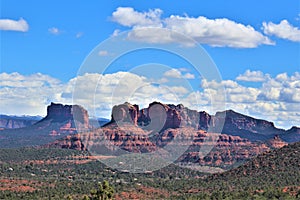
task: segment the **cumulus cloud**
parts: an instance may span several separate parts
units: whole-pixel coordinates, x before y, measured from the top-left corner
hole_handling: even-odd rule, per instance
[[[248,76],[244,77],[245,74],[262,74],[261,79],[262,85],[254,87],[245,86],[235,81],[229,80],[224,80],[220,82],[212,81],[202,80],[201,85],[203,91],[197,93],[201,100],[207,100],[202,102],[204,108],[209,108],[211,98],[218,98],[218,89],[224,87],[226,94],[226,108],[235,110],[255,117],[264,119],[275,122],[276,125],[280,127],[289,128],[293,125],[299,126],[299,117],[300,109],[299,105],[300,101],[300,74],[297,72],[290,76],[286,73],[279,74],[274,77],[259,72],[255,72],[247,70],[243,75],[237,76],[246,81],[258,81],[258,80],[249,79]],[[210,97],[206,96],[210,93]]]
[[[113,105],[123,103],[126,101],[138,104],[142,107],[146,107],[151,101],[161,101],[165,103],[172,103],[176,104],[181,103],[192,109],[203,110],[207,111],[211,114],[224,109],[232,109],[245,114],[275,122],[277,126],[288,128],[292,125],[299,125],[300,101],[300,73],[296,72],[291,75],[285,73],[279,74],[273,77],[269,74],[267,79],[261,80],[263,83],[255,87],[250,87],[234,80],[213,81],[209,81],[205,79],[201,80],[201,89],[192,91],[187,85],[168,85],[168,83],[154,84],[152,80],[142,76],[128,72],[115,72],[117,73],[106,74],[88,73],[75,77],[64,83],[52,77],[40,73],[29,75],[24,75],[17,73],[0,73],[0,82],[1,112],[7,114],[15,114],[46,115],[46,107],[51,101],[60,102],[67,104],[79,104],[88,109],[90,116],[109,117],[111,113],[111,109]],[[182,70],[170,70],[166,75],[175,76],[184,75]],[[225,106],[222,100],[222,88],[225,92],[226,96]],[[248,70],[250,74],[253,72]]]
[[[245,70],[247,71],[243,74],[241,74],[235,79],[238,81],[256,82],[262,82],[266,80],[269,76],[268,74],[264,74],[263,72],[259,71],[255,71]]]
[[[154,43],[175,43],[186,44],[187,46],[191,46],[195,43],[183,35],[185,35],[202,44],[207,44],[213,46],[221,47],[250,48],[254,48],[262,44],[270,45],[275,44],[270,39],[254,29],[252,26],[239,23],[225,18],[213,19],[209,19],[203,16],[195,17],[172,15],[166,18],[161,17],[162,12],[160,9],[150,10],[147,12],[139,12],[130,7],[119,7],[112,15],[112,20],[124,26],[132,28],[131,32],[129,34],[129,39]],[[153,29],[153,27],[158,27],[161,29]]]
[[[195,78],[194,74],[188,73],[182,74],[180,70],[176,69],[172,69],[167,71],[163,74],[163,75],[168,78],[172,78],[185,79],[193,79]]]
[[[10,19],[0,19],[0,30],[9,31],[14,31],[27,32],[29,30],[29,26],[27,22],[27,21],[22,18],[21,17],[18,21]]]
[[[141,76],[128,72],[116,72],[118,73],[100,75],[102,74],[89,73],[82,75],[70,80],[68,84],[68,88],[62,96],[69,97],[69,94],[73,92],[73,102],[82,105],[88,109],[91,113],[95,112],[99,116],[106,117],[110,116],[112,106],[126,102],[136,103],[142,106],[146,106],[153,101],[160,101],[170,103],[179,102],[178,98],[180,99],[189,92],[188,88],[181,86],[162,86],[158,84],[152,84],[152,81],[143,76]],[[97,109],[102,107],[102,110]]]
[[[134,8],[128,7],[118,7],[116,11],[112,13],[112,20],[124,26],[132,27],[133,26],[161,26],[161,22],[160,17],[162,13],[162,10],[158,9],[150,10],[147,12],[138,12],[133,9]]]
[[[224,46],[242,48],[252,48],[256,47],[261,44],[273,44],[273,42],[249,25],[244,25],[228,19],[227,18],[213,19],[209,19],[203,16],[200,16],[196,18],[190,17],[185,16],[185,17],[173,15],[166,19],[165,18],[166,28],[170,29],[184,34],[193,38],[200,43],[204,44],[208,44],[212,46],[217,46],[222,47]]]
[[[59,95],[61,92],[63,87],[60,81],[50,76],[39,73],[25,76],[18,73],[13,73],[9,74],[5,73],[0,73],[0,86],[1,108],[1,112],[5,114],[14,114],[21,115],[25,114],[30,115],[46,115],[46,105],[50,103],[50,101],[55,101],[59,100]]]
[[[275,24],[272,22],[263,22],[263,30],[265,34],[269,35],[273,35],[280,38],[296,42],[300,42],[300,29],[297,27],[295,27],[292,25],[286,20],[282,20],[279,24]]]
[[[295,73],[295,74],[289,77],[286,73],[279,74],[274,78],[267,81],[263,83],[261,92],[260,93],[258,97],[259,98],[264,100],[273,101],[279,101],[296,103],[300,103],[299,92],[300,94],[300,77],[298,72]]]

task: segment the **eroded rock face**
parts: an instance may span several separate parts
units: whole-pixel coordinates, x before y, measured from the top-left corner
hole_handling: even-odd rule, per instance
[[[51,123],[54,123],[59,124],[57,128],[50,131],[50,135],[54,135],[67,134],[76,133],[84,130],[88,130],[89,128],[89,118],[87,110],[85,110],[82,106],[76,105],[65,105],[61,104],[51,103],[52,104],[47,107],[47,116],[41,121],[51,121]]]
[[[154,102],[149,104],[148,108],[144,108],[140,110],[137,105],[133,105],[126,103],[119,105],[113,107],[112,117],[111,122],[126,122],[142,127],[146,129],[160,132],[169,128],[190,127],[199,128],[197,127],[207,128],[209,125],[210,117],[207,113],[203,112],[199,112],[186,108],[180,104],[176,106],[169,104],[165,104],[158,102]],[[201,115],[201,120],[199,119]]]
[[[76,120],[80,122],[83,126],[83,127],[88,128],[89,122],[89,118],[87,110],[85,110],[82,106],[76,105],[65,105],[61,104],[51,103],[52,104],[47,107],[47,117],[46,115],[45,119],[50,119],[56,122],[61,122],[71,120]]]
[[[285,130],[275,128],[274,124],[273,122],[269,122],[265,120],[257,119],[238,113],[232,110],[226,110],[228,111],[220,112],[216,113],[215,118],[217,118],[221,115],[225,116],[225,121],[224,126],[222,132],[225,133],[229,134],[242,136],[246,137],[251,140],[255,138],[263,140],[272,138],[274,135],[283,133],[284,131]],[[260,134],[260,138],[258,138],[259,136]]]
[[[126,103],[114,106],[112,110],[111,122],[124,123],[130,123],[137,126],[139,108],[138,105],[133,105],[129,103],[126,102]]]
[[[58,147],[86,150],[100,154],[119,155],[127,152],[142,153],[148,153],[160,150],[175,141],[174,147],[186,146],[187,150],[178,158],[178,162],[190,162],[205,165],[216,166],[225,168],[240,163],[265,151],[275,148],[279,148],[287,144],[283,141],[287,138],[293,139],[298,137],[299,132],[299,128],[295,127],[287,131],[280,129],[276,129],[272,123],[264,120],[257,119],[231,111],[225,111],[212,116],[204,111],[200,112],[186,108],[182,105],[163,104],[159,102],[153,102],[146,108],[139,110],[139,106],[126,103],[120,105],[114,106],[111,122],[99,129],[91,131],[84,132],[79,135],[69,136],[68,138],[57,141],[51,145]],[[202,155],[201,153],[203,145],[213,145],[212,150]],[[219,126],[224,121],[224,126],[221,134],[214,132],[214,128]],[[72,124],[67,124],[63,127],[67,129],[72,128]],[[278,136],[274,137],[276,133]]]
[[[180,147],[184,146],[187,148],[182,153],[176,162],[187,163],[192,163],[211,166],[215,166],[224,168],[229,167],[237,163],[240,163],[261,153],[277,147],[272,147],[267,144],[262,143],[252,142],[244,138],[222,134],[209,133],[191,128],[185,128],[167,129],[161,133],[156,135],[150,135],[144,130],[138,127],[131,125],[127,125],[126,129],[124,129],[112,124],[110,126],[89,132],[69,136],[63,140],[56,141],[49,146],[52,147],[56,147],[81,150],[88,150],[97,154],[98,155],[119,155],[131,152],[136,153],[148,153],[157,151],[160,149],[172,150],[172,146],[166,147],[176,140],[176,144],[172,144],[175,152]],[[214,146],[211,151],[204,155],[201,149],[204,145],[212,145]]]
[[[300,130],[298,127],[294,127],[287,131],[275,127],[273,123],[265,120],[253,118],[236,112],[232,110],[229,110],[221,112],[217,112],[216,115],[211,115],[203,111],[198,112],[198,111],[189,109],[180,104],[176,105],[170,104],[165,104],[158,102],[149,103],[149,107],[139,110],[139,106],[126,103],[116,106],[114,106],[112,118],[111,122],[124,122],[129,123],[147,130],[151,130],[155,132],[162,132],[169,128],[189,127],[210,132],[224,133],[230,135],[239,136],[243,138],[246,138],[252,141],[265,141],[271,139],[276,135],[280,135],[283,140],[287,142],[298,141],[300,140]]]
[[[73,135],[69,135],[64,138],[64,140],[58,140],[50,144],[46,145],[46,147],[57,147],[67,149],[82,150],[86,150],[81,140],[80,135],[81,134],[75,134]]]
[[[193,143],[190,147],[177,161],[184,162],[188,162],[197,163],[201,165],[206,165],[220,167],[224,168],[229,167],[237,163],[244,162],[244,161],[270,149],[270,147],[265,144],[261,143],[252,142],[244,138],[241,138],[237,136],[232,136],[223,134],[219,135],[217,139],[213,148],[208,152],[202,151],[201,148],[204,145],[210,145],[209,140],[206,138],[209,137],[209,133],[198,132]]]
[[[278,135],[275,135],[273,139],[271,139],[267,142],[270,147],[275,148],[281,148],[287,145],[288,145],[288,143],[283,141]]]

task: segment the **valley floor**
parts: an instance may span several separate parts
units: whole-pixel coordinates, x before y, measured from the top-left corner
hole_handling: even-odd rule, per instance
[[[259,156],[253,160],[235,169],[224,172],[211,175],[194,170],[180,167],[172,164],[160,170],[145,174],[118,172],[108,168],[95,158],[89,156],[88,152],[62,149],[39,149],[33,148],[11,149],[0,149],[0,199],[83,199],[84,195],[90,195],[91,189],[96,188],[98,183],[106,180],[112,185],[115,190],[114,199],[300,199],[300,180],[299,163],[300,143],[296,143],[271,152],[265,153]]]

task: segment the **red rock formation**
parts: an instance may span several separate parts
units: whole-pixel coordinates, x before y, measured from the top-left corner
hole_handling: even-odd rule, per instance
[[[283,141],[278,135],[275,135],[274,138],[268,141],[267,142],[268,145],[273,148],[281,148],[287,145],[288,145],[288,143]]]
[[[137,125],[138,117],[138,113],[139,109],[138,105],[132,105],[126,102],[126,103],[119,105],[113,107],[112,112],[112,122],[122,123],[125,122],[130,123],[134,125]]]
[[[86,110],[82,107],[78,105],[66,105],[51,103],[52,104],[47,107],[47,116],[41,121],[50,121],[53,123],[58,123],[60,124],[57,130],[58,134],[63,133],[75,133],[78,131],[86,130],[89,129],[89,118],[87,110]]]
[[[82,133],[79,135],[70,136],[62,140],[57,141],[51,145],[64,148],[84,149],[99,154],[117,155],[130,152],[141,153],[153,152],[165,147],[176,139],[176,145],[181,146],[187,146],[187,149],[178,160],[180,162],[189,162],[226,168],[242,162],[272,148],[279,148],[286,144],[280,139],[284,134],[284,130],[276,129],[272,123],[262,120],[255,119],[232,111],[228,111],[211,116],[205,112],[199,112],[186,108],[180,104],[176,106],[153,102],[146,108],[139,110],[139,106],[126,103],[114,107],[111,122],[103,127],[95,130]],[[223,119],[225,123],[222,134],[207,131],[219,126]],[[203,154],[202,149],[205,145],[212,146],[212,150],[206,155]],[[298,133],[298,128],[292,128],[288,134]],[[271,140],[273,132],[282,134]],[[67,124],[62,128],[67,129],[72,128],[72,125]]]

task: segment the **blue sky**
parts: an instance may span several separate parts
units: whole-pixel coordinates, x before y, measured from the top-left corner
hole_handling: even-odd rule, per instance
[[[1,40],[0,74],[1,78],[0,94],[2,100],[0,113],[11,114],[45,115],[45,106],[52,101],[67,103],[80,103],[87,107],[92,115],[109,116],[111,105],[128,99],[146,106],[152,100],[163,100],[169,103],[183,103],[192,108],[214,112],[218,109],[211,108],[211,98],[215,98],[220,86],[226,91],[226,103],[224,108],[236,110],[243,113],[274,121],[277,126],[287,128],[293,125],[299,125],[300,58],[300,1],[289,2],[268,0],[264,1],[178,1],[88,1],[32,1],[1,0],[0,28]],[[182,50],[187,52],[194,48],[176,34],[170,36],[164,29],[181,34],[198,42],[213,61],[220,74],[216,75],[219,79],[214,82],[203,77],[190,65],[182,59],[165,52],[151,51],[132,52],[126,55],[120,56],[104,71],[98,69],[85,74],[83,69],[87,64],[91,52],[98,56],[96,62],[101,64],[104,60],[117,55],[118,45],[102,50],[101,42],[109,40],[112,36],[121,39],[122,31],[129,31],[124,35],[132,42],[143,46],[152,45],[162,47],[175,44],[178,51]],[[120,80],[122,76],[132,79],[134,87],[139,82],[143,87],[136,88],[136,93],[127,98],[117,97],[113,100],[107,100],[104,95],[112,97],[113,91],[119,91],[121,97],[123,87],[117,87],[113,80]],[[77,95],[77,99],[72,98],[74,85],[82,91],[91,91],[94,100],[101,93],[101,98],[98,102],[86,100],[92,98]],[[164,88],[154,88],[149,86],[154,79]],[[174,97],[168,96],[171,91],[177,91]],[[125,85],[131,89],[135,88],[126,81]],[[103,73],[100,78],[104,83],[94,74]],[[165,66],[151,65],[154,62]],[[192,99],[194,93],[197,103]],[[156,32],[152,27],[159,28]]]

